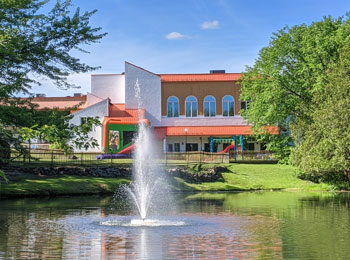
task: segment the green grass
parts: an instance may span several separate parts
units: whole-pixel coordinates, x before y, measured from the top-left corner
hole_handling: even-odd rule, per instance
[[[262,190],[317,191],[327,191],[332,190],[331,186],[323,183],[318,184],[298,179],[295,173],[295,169],[291,166],[272,164],[218,164],[227,167],[227,172],[222,173],[224,181],[220,182],[205,182],[198,184],[186,183],[183,179],[175,178],[172,184],[177,191],[241,191]],[[80,177],[74,176],[52,177],[40,177],[29,174],[16,180],[12,180],[7,184],[3,183],[0,187],[0,197],[28,196],[45,196],[66,195],[89,194],[105,194],[112,193],[122,184],[128,184],[130,180],[118,178]],[[203,164],[201,169],[211,168],[215,164]],[[199,165],[192,165],[192,170],[197,170]]]
[[[59,177],[32,177],[27,176],[27,177],[17,181],[10,182],[7,184],[0,185],[0,196],[3,197],[30,196],[54,196],[63,195],[98,194],[114,193],[117,188],[122,184],[127,184],[131,181],[125,179],[117,178],[107,178],[67,176]]]
[[[187,183],[182,180],[177,178],[174,186],[179,190],[215,191],[235,191],[258,190],[299,190],[310,191],[317,190],[321,191],[328,190],[332,190],[331,186],[323,183],[319,184],[313,183],[309,181],[305,181],[298,178],[295,173],[295,168],[291,166],[274,164],[226,164],[228,172],[222,173],[225,182],[210,182],[198,184],[193,184]],[[208,164],[203,166],[204,169],[213,166],[213,165]]]

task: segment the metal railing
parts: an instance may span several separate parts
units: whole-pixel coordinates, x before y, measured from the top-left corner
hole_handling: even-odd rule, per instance
[[[0,164],[19,165],[21,166],[26,165],[61,166],[129,166],[132,164],[132,160],[131,156],[112,154],[104,154],[96,152],[76,152],[68,154],[61,150],[43,149],[39,148],[37,149],[27,149],[20,151],[11,150],[10,153],[2,153],[0,150]],[[226,153],[213,153],[201,151],[197,151],[193,152],[174,152],[160,153],[155,155],[156,159],[154,162],[164,164],[180,164],[203,163],[224,163],[246,161],[264,161],[273,160],[273,154],[266,151],[257,152],[249,151],[239,152],[241,151]]]
[[[237,161],[235,162],[245,161],[249,162],[250,161],[276,161],[276,160],[273,153],[268,151],[235,151],[230,151],[229,155],[230,157],[230,161]]]

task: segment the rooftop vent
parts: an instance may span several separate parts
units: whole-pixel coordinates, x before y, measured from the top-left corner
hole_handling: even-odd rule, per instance
[[[43,93],[40,93],[36,94],[36,97],[45,97],[47,96]]]
[[[210,70],[210,74],[225,74],[225,70]]]
[[[72,96],[77,97],[81,97],[82,95],[82,93],[74,93],[74,95]]]

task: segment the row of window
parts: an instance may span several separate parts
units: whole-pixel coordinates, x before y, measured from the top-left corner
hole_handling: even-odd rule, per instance
[[[224,117],[235,116],[235,102],[233,97],[229,95],[225,95],[222,100],[222,114]],[[185,101],[185,113],[186,117],[198,117],[198,102],[196,97],[192,96],[188,96]],[[216,100],[214,96],[206,96],[204,99],[204,117],[212,117],[216,116]],[[179,99],[175,96],[170,96],[167,101],[167,117],[179,117]],[[248,106],[248,101],[241,101],[241,110],[246,110]]]
[[[171,144],[168,144],[168,148],[167,152],[180,152],[180,143],[175,143]],[[185,151],[187,152],[190,151],[198,151],[198,143],[186,143]],[[245,150],[252,151],[256,150],[255,149],[255,144],[253,143],[249,143],[245,144]],[[258,149],[260,148],[261,152],[262,151],[266,150],[266,145],[265,143],[262,143],[258,144]],[[210,152],[210,143],[204,143],[204,151],[209,152]],[[213,152],[217,152],[218,148],[218,145],[216,144],[215,143],[213,148],[214,148]],[[222,149],[224,150],[227,146],[231,145],[228,143],[224,143]]]

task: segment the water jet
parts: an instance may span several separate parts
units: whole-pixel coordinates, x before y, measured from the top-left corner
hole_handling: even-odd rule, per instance
[[[171,206],[171,195],[164,171],[162,167],[158,162],[160,158],[157,155],[156,141],[149,125],[145,124],[143,107],[140,92],[140,86],[136,80],[135,89],[136,97],[138,101],[138,111],[139,121],[137,135],[134,141],[135,147],[133,155],[133,180],[131,185],[126,189],[135,206],[139,214],[141,222],[144,224],[150,223],[150,214],[156,215],[164,211],[169,212],[169,206]],[[153,218],[152,223],[155,221]]]

